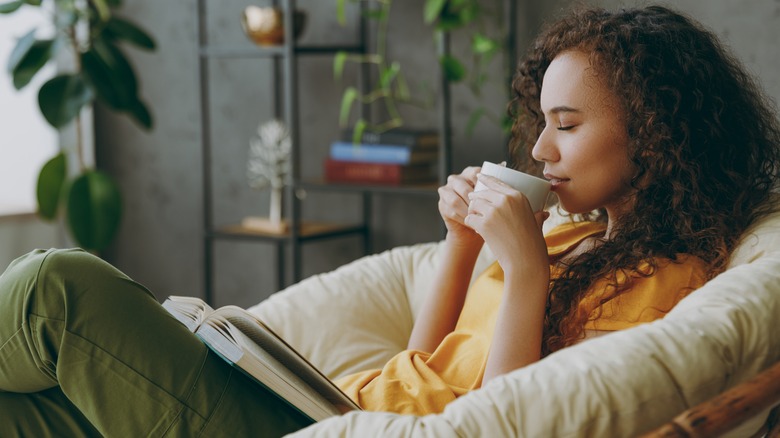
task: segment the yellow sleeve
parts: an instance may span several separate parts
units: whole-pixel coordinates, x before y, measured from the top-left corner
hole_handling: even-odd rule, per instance
[[[604,282],[599,282],[594,286],[592,294],[581,302],[580,311],[589,313],[590,319],[585,326],[585,330],[614,331],[632,327],[661,318],[673,308],[679,301],[706,282],[705,275],[706,264],[697,257],[681,255],[675,263],[670,260],[660,260],[654,274],[648,277],[633,278],[630,290],[623,293],[599,306],[597,300],[600,295],[599,290],[604,288]]]

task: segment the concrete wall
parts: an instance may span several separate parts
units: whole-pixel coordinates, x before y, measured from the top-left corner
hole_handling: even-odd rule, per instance
[[[154,35],[160,47],[155,54],[127,50],[137,68],[144,96],[155,115],[155,130],[145,133],[126,118],[97,109],[97,163],[119,179],[127,206],[119,239],[108,255],[109,260],[162,297],[172,294],[202,295],[203,289],[202,193],[199,88],[197,71],[196,4],[194,0],[167,2],[140,0],[126,3],[121,13],[141,24]],[[248,141],[258,123],[271,117],[272,86],[269,61],[232,59],[210,63],[213,128],[211,137],[218,149],[213,163],[216,223],[229,223],[249,214],[267,214],[267,194],[250,190],[245,183],[244,170]],[[780,63],[777,47],[780,40],[780,1],[776,0],[679,0],[675,6],[694,15],[720,34],[761,80],[772,96],[780,101],[780,80],[776,74]],[[306,150],[301,169],[306,176],[319,177],[329,142],[338,135],[336,115],[342,88],[332,80],[330,57],[310,57],[300,62],[302,149]],[[248,242],[219,242],[216,246],[217,304],[234,303],[248,306],[274,292],[275,252],[271,245]],[[441,231],[435,197],[379,196],[374,204],[374,246],[377,251],[399,245],[440,239]],[[401,61],[410,80],[435,80],[436,62],[430,33],[422,23],[420,1],[397,1],[393,6],[390,57]],[[454,112],[456,131],[454,168],[458,169],[485,159],[500,160],[504,152],[503,138],[494,124],[480,124],[474,137],[466,137],[461,130],[475,102],[465,87],[455,86]],[[309,23],[300,43],[324,44],[348,41],[356,35],[354,27],[345,29],[335,24],[335,2],[300,0],[298,5],[309,12]],[[356,237],[306,245],[303,271],[307,275],[332,269],[360,255],[360,245]],[[356,196],[309,192],[303,208],[307,219],[356,220],[360,212]],[[249,1],[231,0],[210,8],[210,36],[214,42],[248,44],[239,27],[238,14]],[[542,22],[570,2],[560,0],[547,2],[519,2],[518,47],[522,50]],[[412,126],[436,126],[436,111],[411,109],[406,112]],[[491,92],[486,103],[495,110],[502,111],[506,102],[502,92]],[[457,51],[468,41],[460,36],[454,40]],[[612,1],[595,2],[609,6],[625,4]]]

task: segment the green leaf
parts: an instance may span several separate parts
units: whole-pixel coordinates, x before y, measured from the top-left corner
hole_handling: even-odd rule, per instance
[[[424,7],[424,22],[427,24],[431,24],[435,22],[439,17],[443,10],[447,0],[426,0]]]
[[[107,174],[96,170],[88,170],[76,178],[69,187],[67,195],[67,222],[73,236],[78,244],[86,250],[101,250],[108,246],[114,238],[119,228],[122,210],[122,203],[121,194],[117,185]]]
[[[16,65],[12,72],[14,87],[19,90],[26,86],[40,70],[55,54],[59,45],[56,40],[37,40],[33,44],[22,57]]]
[[[340,126],[344,127],[347,125],[353,102],[357,99],[359,95],[359,91],[354,87],[348,87],[344,92],[342,99],[340,110],[339,119]]]
[[[57,215],[63,186],[65,182],[67,171],[67,159],[65,153],[60,153],[44,164],[39,174],[37,184],[36,191],[38,206],[38,215],[42,218],[48,220],[54,220]]]
[[[0,4],[0,13],[4,14],[8,14],[15,11],[21,7],[24,3],[22,0],[14,0],[16,1],[12,1]]]
[[[334,77],[336,80],[340,80],[342,76],[344,66],[348,56],[347,52],[340,51],[335,54],[334,59],[334,65],[333,67]]]
[[[7,62],[7,69],[8,73],[12,74],[19,64],[35,43],[35,28],[18,39],[15,47],[12,51]]]
[[[55,77],[46,82],[39,91],[38,96],[39,106],[43,115],[52,126],[59,128],[63,126],[75,118],[83,106],[92,100],[93,94],[85,82],[82,76],[75,74],[64,74]]]
[[[397,61],[392,63],[390,67],[382,69],[380,77],[379,85],[381,89],[389,90],[393,80],[399,74],[401,66]]]
[[[336,0],[336,7],[338,23],[342,26],[346,26],[346,13],[345,15],[346,0]]]
[[[149,131],[153,126],[153,120],[150,112],[147,107],[142,101],[138,100],[129,110],[130,115],[143,127]]]
[[[361,118],[356,121],[353,130],[353,136],[352,140],[355,145],[361,143],[362,137],[364,132],[368,125],[368,123],[365,119]]]
[[[140,48],[148,50],[155,50],[156,44],[150,35],[136,25],[126,20],[113,16],[105,27],[104,32],[107,32],[111,37],[126,41]]]
[[[96,41],[87,52],[82,53],[81,58],[84,73],[89,83],[96,93],[99,100],[115,110],[130,110],[138,100],[137,93],[137,79],[131,66],[120,50],[116,46],[101,39]]]
[[[508,115],[504,115],[501,120],[501,128],[504,133],[507,134],[511,133],[512,128],[514,123],[514,118],[513,118]]]
[[[87,0],[93,6],[97,13],[98,19],[99,17],[100,22],[107,22],[111,17],[111,13],[108,5],[105,0]]]
[[[485,109],[481,107],[472,112],[467,122],[465,130],[467,136],[471,137],[476,126],[479,121],[485,113]]]
[[[465,69],[463,65],[455,58],[449,55],[445,55],[440,58],[440,63],[442,67],[446,80],[450,82],[457,82],[462,80],[465,76]]]
[[[479,54],[488,54],[496,52],[500,47],[499,42],[479,33],[475,33],[473,37],[472,42],[472,51]]]
[[[110,7],[116,8],[120,7],[122,3],[122,0],[106,0],[106,1]]]
[[[42,0],[24,0],[24,3],[34,6],[39,6],[42,4]]]

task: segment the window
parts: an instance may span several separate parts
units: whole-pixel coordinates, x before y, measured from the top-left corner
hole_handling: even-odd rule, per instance
[[[38,28],[37,37],[43,36],[41,28],[47,24],[45,12],[39,8],[25,6],[9,15],[0,15],[0,215],[6,215],[35,212],[36,208],[35,189],[38,174],[43,164],[57,153],[58,147],[57,131],[48,124],[40,113],[37,102],[37,92],[41,85],[54,74],[55,67],[49,64],[38,74],[32,82],[19,92],[15,89],[6,67],[10,54],[14,48],[18,39],[33,28]]]

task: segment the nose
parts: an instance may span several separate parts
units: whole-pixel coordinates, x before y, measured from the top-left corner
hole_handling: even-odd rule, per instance
[[[540,134],[532,150],[532,157],[536,160],[542,162],[555,162],[559,160],[560,156],[547,126],[545,127]]]

